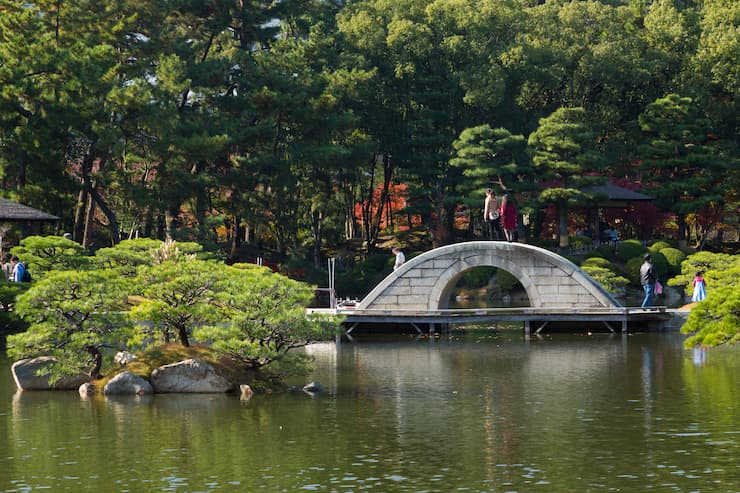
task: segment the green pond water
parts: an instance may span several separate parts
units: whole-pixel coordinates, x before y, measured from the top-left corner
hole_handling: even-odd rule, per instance
[[[587,335],[554,334],[525,341],[520,329],[454,332],[436,339],[356,336],[355,340],[315,345],[306,349],[316,357],[317,371],[295,384],[319,381],[326,389],[314,397],[300,391],[257,395],[245,403],[236,395],[165,395],[83,399],[75,392],[16,392],[8,359],[0,355],[0,492],[306,492],[674,492],[740,492],[740,347],[697,351],[683,350],[681,334]]]

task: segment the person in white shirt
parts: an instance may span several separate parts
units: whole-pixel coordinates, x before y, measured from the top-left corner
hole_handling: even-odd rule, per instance
[[[403,252],[398,247],[394,247],[393,246],[392,251],[395,256],[395,261],[394,268],[393,266],[394,271],[401,267],[405,261],[405,256]]]
[[[502,238],[501,229],[501,220],[496,197],[493,191],[490,187],[486,192],[486,196],[484,204],[484,222],[487,226],[488,240],[498,240]]]

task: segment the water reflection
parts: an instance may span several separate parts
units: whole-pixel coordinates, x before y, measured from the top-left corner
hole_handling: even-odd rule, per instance
[[[737,349],[711,350],[700,355],[682,348],[682,336],[661,334],[575,336],[548,335],[525,342],[520,331],[499,330],[453,334],[436,340],[360,338],[351,343],[315,345],[305,349],[317,359],[316,373],[293,383],[300,386],[314,379],[325,387],[314,399],[301,392],[255,395],[248,401],[240,401],[239,394],[210,395],[98,396],[83,400],[74,392],[15,392],[6,359],[0,361],[0,425],[6,432],[0,443],[0,492],[45,488],[55,491],[483,491],[738,491],[739,418],[736,403],[740,365]]]

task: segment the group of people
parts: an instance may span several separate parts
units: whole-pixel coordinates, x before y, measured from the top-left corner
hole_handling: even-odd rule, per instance
[[[486,196],[484,204],[484,220],[487,226],[488,236],[489,240],[500,240],[504,239],[509,242],[517,241],[517,209],[512,199],[505,193],[502,197],[500,208],[498,205],[493,189],[489,188],[486,192]]]
[[[19,257],[6,254],[2,263],[2,270],[5,280],[12,282],[27,282],[27,267],[20,261]]]
[[[655,294],[660,294],[660,284],[657,278],[657,274],[654,268],[651,254],[647,252],[644,256],[644,261],[640,269],[640,281],[644,291],[644,298],[641,307],[648,308],[653,306],[653,298]],[[706,282],[701,271],[697,271],[693,283],[693,287],[692,302],[703,301],[706,297]]]

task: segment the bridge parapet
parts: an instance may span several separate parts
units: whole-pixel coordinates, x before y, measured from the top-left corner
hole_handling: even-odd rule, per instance
[[[449,245],[429,251],[410,260],[387,277],[362,300],[357,309],[412,310],[432,310],[448,308],[451,292],[463,274],[474,267],[493,266],[507,271],[518,279],[526,291],[531,307],[543,308],[592,307],[621,307],[620,303],[598,283],[570,261],[550,251],[530,245],[515,243],[484,241],[477,241]]]

